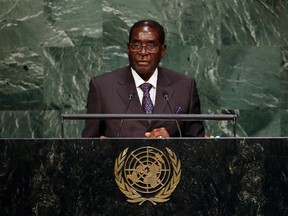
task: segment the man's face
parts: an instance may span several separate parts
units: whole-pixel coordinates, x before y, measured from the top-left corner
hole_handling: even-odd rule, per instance
[[[142,26],[134,29],[131,35],[131,39],[130,44],[140,43],[143,47],[138,51],[133,51],[128,45],[128,53],[130,65],[139,75],[143,80],[147,81],[152,75],[154,71],[158,65],[162,57],[163,58],[166,50],[166,46],[161,46],[159,40],[159,36],[156,30],[152,28],[146,26]],[[152,53],[147,50],[146,47],[149,44],[153,44],[157,46],[160,46],[156,50],[156,51]]]

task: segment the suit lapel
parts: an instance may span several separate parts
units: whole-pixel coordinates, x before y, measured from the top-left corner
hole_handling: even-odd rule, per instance
[[[118,87],[116,90],[126,105],[127,107],[129,100],[129,94],[132,93],[133,93],[133,97],[130,102],[129,107],[130,112],[128,110],[128,113],[138,113],[144,114],[144,112],[141,106],[139,98],[137,92],[135,84],[131,71],[130,67],[126,67],[119,73],[118,82],[119,86]]]
[[[143,110],[139,99],[134,80],[130,67],[128,66],[123,69],[119,75],[118,80],[119,87],[116,90],[126,105],[127,106],[128,106],[129,100],[128,98],[130,93],[133,93],[133,98],[131,99],[127,113],[136,114],[145,114]],[[143,120],[137,120],[146,127],[148,128],[147,121]]]
[[[156,98],[155,103],[154,114],[159,114],[163,113],[164,108],[167,106],[167,102],[164,98],[162,93],[167,92],[169,99],[169,101],[172,97],[174,92],[172,88],[171,87],[172,81],[166,76],[164,76],[163,71],[164,69],[160,67],[158,69],[158,76],[156,94]]]

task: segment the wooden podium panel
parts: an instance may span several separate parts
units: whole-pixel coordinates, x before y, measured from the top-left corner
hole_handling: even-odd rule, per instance
[[[75,139],[0,139],[0,209],[1,215],[142,215],[243,215],[288,215],[288,138],[221,138],[219,139]],[[128,160],[129,156],[138,160],[138,154],[132,153],[140,149],[151,149],[167,154],[168,147],[177,159],[169,165],[173,168],[173,163],[177,165],[172,171],[172,177],[165,182],[154,178],[154,184],[161,182],[168,193],[168,201],[162,202],[164,196],[160,196],[160,201],[151,202],[152,198],[160,194],[159,190],[154,193],[136,193],[146,200],[141,204],[136,198],[131,198],[135,203],[128,202],[128,197],[119,188],[115,180],[120,177],[114,169],[118,165],[118,171],[123,168],[119,164],[115,166],[115,160]],[[181,169],[180,181],[176,187],[172,189],[169,183],[177,181],[177,173]],[[121,180],[123,184],[127,186],[124,192],[130,193],[134,185]],[[142,169],[138,173],[144,182],[147,178],[147,170]],[[127,148],[127,154],[123,158],[123,152]],[[172,158],[167,155],[168,161]],[[129,178],[133,179],[131,172]]]

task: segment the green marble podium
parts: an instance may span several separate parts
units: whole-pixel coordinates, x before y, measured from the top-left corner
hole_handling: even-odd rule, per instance
[[[272,215],[287,215],[288,205],[288,138],[231,138],[209,139],[184,139],[38,139],[0,139],[0,215],[142,215]],[[156,205],[148,201],[141,204],[128,202],[126,197],[120,190],[116,183],[114,171],[115,161],[124,150],[128,148],[132,151],[141,147],[156,148],[163,151],[167,148],[174,152],[181,164],[181,175],[179,183],[169,198],[167,202],[157,202]]]

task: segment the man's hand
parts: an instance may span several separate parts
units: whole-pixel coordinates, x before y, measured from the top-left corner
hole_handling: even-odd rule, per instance
[[[156,128],[154,129],[150,132],[146,132],[145,135],[146,137],[151,138],[169,138],[170,136],[166,129],[163,127],[161,128]]]

